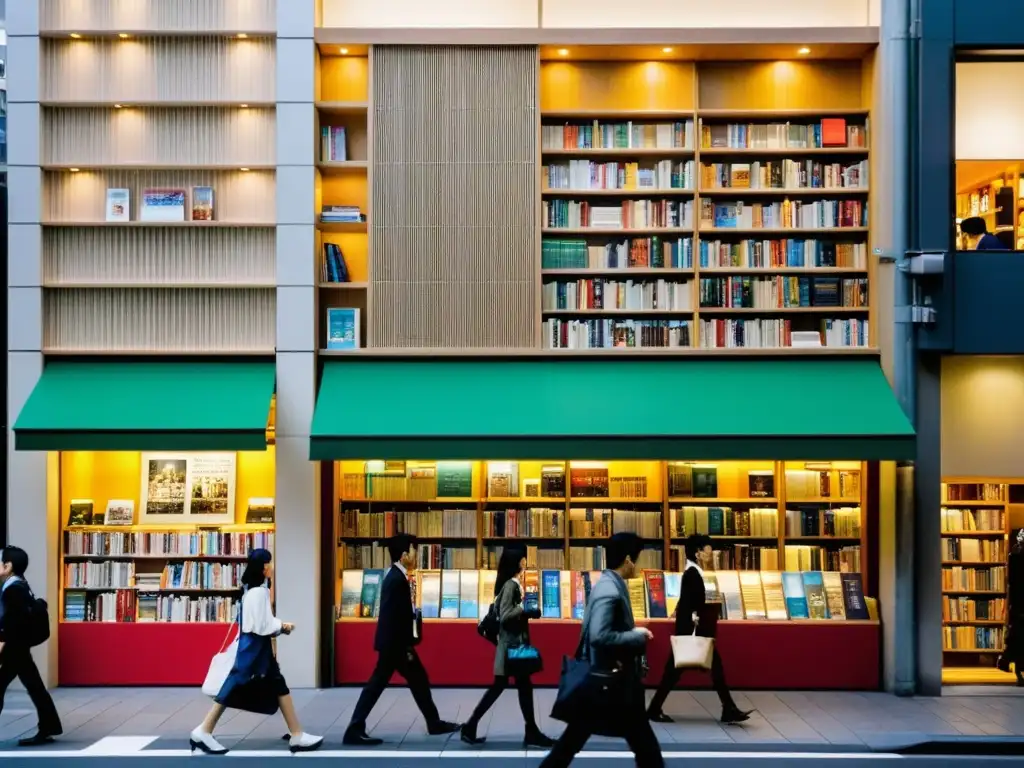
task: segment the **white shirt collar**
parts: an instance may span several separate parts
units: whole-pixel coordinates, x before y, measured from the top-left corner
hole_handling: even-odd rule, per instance
[[[6,588],[12,584],[24,580],[20,576],[12,575],[6,580],[0,588],[0,593],[7,589]]]
[[[524,592],[522,585],[520,581],[517,577],[514,577],[509,580],[516,584],[519,588],[521,593]]]
[[[686,564],[686,569],[691,568],[691,567],[697,570],[698,574],[703,578],[704,572],[702,568],[695,562],[691,560],[687,559]]]
[[[393,562],[393,567],[398,568],[404,576],[408,576],[407,570],[400,561]]]

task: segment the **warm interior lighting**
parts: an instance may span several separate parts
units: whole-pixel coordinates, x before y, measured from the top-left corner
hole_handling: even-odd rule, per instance
[[[248,172],[250,169],[247,167],[243,167],[239,169],[243,172]]]
[[[76,167],[73,167],[68,170],[72,173],[76,173],[80,171],[80,169]]]
[[[244,109],[248,108],[249,105],[244,103],[239,105],[241,106],[240,107]]]
[[[126,33],[119,33],[119,38],[123,40],[127,39],[131,36],[130,35]]]
[[[78,33],[70,33],[70,37],[74,39],[79,39],[83,36],[82,35]]]
[[[245,33],[238,33],[237,36],[238,39],[245,39],[249,36]]]
[[[811,53],[811,52],[810,48],[806,47],[801,47],[798,51],[799,56],[800,55],[807,55]]]
[[[663,53],[670,53],[674,50],[673,49],[672,47],[664,47],[662,50]]]
[[[558,50],[558,55],[563,56],[567,56],[569,53],[568,49],[563,48]]]
[[[124,105],[120,104],[114,104],[114,107],[117,109],[122,109]]]
[[[347,55],[348,53],[348,49],[346,48],[340,48],[339,51],[341,55]]]

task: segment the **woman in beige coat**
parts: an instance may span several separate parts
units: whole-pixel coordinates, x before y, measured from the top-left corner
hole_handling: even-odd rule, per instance
[[[508,649],[522,645],[528,645],[530,641],[528,623],[530,618],[541,618],[539,608],[523,609],[523,574],[526,568],[525,551],[517,548],[505,548],[500,558],[495,585],[495,602],[500,627],[494,665],[494,681],[485,693],[470,718],[461,728],[461,737],[464,742],[475,745],[482,744],[486,739],[476,736],[479,722],[508,686],[510,676],[506,670]],[[517,675],[516,679],[519,701],[525,724],[524,747],[550,748],[554,742],[541,732],[535,720],[532,683],[529,675]]]

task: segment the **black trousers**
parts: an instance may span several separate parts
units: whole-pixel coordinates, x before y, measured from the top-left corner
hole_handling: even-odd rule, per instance
[[[679,681],[682,673],[687,670],[675,668],[672,655],[670,652],[660,684],[649,705],[649,712],[661,712],[669,693]],[[712,683],[722,705],[723,709],[731,709],[736,707],[725,679],[723,663],[717,648],[714,649],[711,671]]]
[[[634,753],[636,765],[640,768],[663,768],[664,762],[660,746],[649,722],[640,710],[639,715],[633,715],[624,737],[630,749]],[[561,768],[569,766],[576,754],[582,750],[591,734],[587,723],[569,723],[548,755],[540,764],[541,768]]]
[[[0,714],[3,710],[4,698],[7,688],[16,678],[21,680],[37,712],[39,732],[43,734],[53,736],[62,734],[62,726],[56,709],[52,699],[48,692],[29,650],[18,649],[13,650],[8,646],[0,656]]]
[[[485,692],[466,725],[470,728],[475,728],[486,713],[494,704],[508,686],[510,677],[506,675],[495,675],[493,683]],[[534,706],[533,687],[530,675],[516,676],[516,683],[519,702],[527,731],[537,730]]]
[[[353,712],[350,727],[365,729],[366,720],[395,672],[406,680],[415,701],[429,727],[437,723],[440,719],[438,711],[432,699],[428,676],[415,650],[410,648],[406,651],[398,652],[379,652],[377,664],[367,683],[363,689]]]

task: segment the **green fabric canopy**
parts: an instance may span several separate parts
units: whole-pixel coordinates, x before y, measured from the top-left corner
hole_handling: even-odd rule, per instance
[[[914,434],[876,360],[867,358],[791,359],[765,358],[752,360],[668,359],[483,360],[407,359],[386,360],[346,359],[325,362],[311,432],[311,459],[518,459],[647,460],[668,459],[879,460],[908,459],[914,456]]]
[[[275,386],[274,362],[209,362],[55,361],[48,363],[14,425],[16,450],[190,450],[264,450],[271,401]]]

